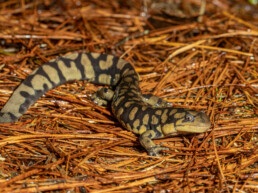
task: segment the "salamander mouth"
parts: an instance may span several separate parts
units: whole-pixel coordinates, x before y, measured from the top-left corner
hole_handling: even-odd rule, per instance
[[[183,134],[184,133],[190,133],[188,134],[195,133],[201,133],[205,132],[209,129],[211,125],[210,122],[205,122],[207,123],[202,123],[190,125],[177,125],[176,128],[177,133]]]

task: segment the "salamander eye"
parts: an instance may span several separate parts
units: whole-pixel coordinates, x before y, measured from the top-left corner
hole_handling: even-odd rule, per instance
[[[189,114],[186,114],[185,119],[187,122],[193,122],[194,120],[194,119],[193,115]]]

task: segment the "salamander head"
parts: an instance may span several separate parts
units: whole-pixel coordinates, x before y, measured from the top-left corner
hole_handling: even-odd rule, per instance
[[[209,117],[203,112],[196,111],[192,110],[181,109],[177,109],[177,112],[176,112],[168,118],[167,122],[162,127],[163,134],[166,136],[170,135],[185,134],[198,133],[202,133],[206,131],[210,128],[211,124]]]

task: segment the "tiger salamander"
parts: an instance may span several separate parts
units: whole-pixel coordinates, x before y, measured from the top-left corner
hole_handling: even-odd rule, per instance
[[[95,102],[99,103],[103,103],[107,100],[111,101],[111,106],[113,114],[121,123],[124,127],[130,130],[134,133],[140,135],[139,139],[141,144],[147,151],[151,155],[158,155],[159,151],[167,148],[161,147],[155,144],[151,139],[172,135],[195,133],[201,133],[209,129],[211,124],[209,118],[205,113],[197,111],[181,108],[174,108],[167,102],[152,95],[142,95],[139,86],[139,80],[138,75],[132,65],[126,61],[110,55],[94,53],[73,53],[50,61],[42,65],[31,74],[19,85],[3,108],[0,113],[0,123],[9,123],[17,121],[36,100],[46,92],[51,89],[66,82],[74,80],[86,80],[92,83],[112,86],[115,90],[104,88],[97,92],[101,98],[95,98]]]

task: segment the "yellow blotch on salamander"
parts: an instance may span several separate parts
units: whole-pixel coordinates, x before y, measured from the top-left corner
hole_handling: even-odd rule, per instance
[[[142,111],[145,111],[147,108],[147,106],[142,106]]]
[[[109,85],[111,84],[111,81],[112,77],[110,75],[106,74],[100,74],[98,79],[100,80],[98,81]]]
[[[146,125],[148,124],[149,118],[149,114],[145,114],[143,118],[143,124]]]
[[[101,60],[99,63],[100,69],[103,70],[109,69],[113,64],[113,58],[115,58],[111,55],[108,55],[106,61]]]
[[[152,115],[151,122],[151,124],[156,125],[158,124],[158,118],[154,115]]]
[[[60,83],[60,79],[58,73],[56,69],[49,65],[43,65],[42,68],[48,76],[52,82],[56,83],[54,84],[58,84]]]
[[[161,117],[161,123],[165,123],[167,120],[168,116],[167,115],[168,109],[165,109]]]
[[[37,74],[32,78],[31,83],[34,90],[39,90],[43,91],[44,89],[44,84],[45,84],[49,87],[47,88],[51,88],[52,86],[52,85],[46,77],[38,74]]]
[[[75,63],[76,62],[71,61],[70,63],[70,67],[69,67],[61,60],[60,59],[57,63],[59,68],[67,81],[78,79],[79,81],[82,78],[81,75],[80,71],[77,67]]]
[[[139,119],[138,119],[134,121],[133,126],[135,128],[137,128],[138,127],[140,123]]]
[[[124,67],[127,62],[128,64],[128,62],[122,59],[120,59],[117,64],[117,68],[120,70],[124,68],[122,67]]]
[[[174,114],[174,118],[179,119],[184,117],[185,116],[185,112],[181,112],[183,113],[178,113]]]
[[[119,109],[117,113],[118,116],[121,116],[124,111],[124,109],[123,108],[119,108]]]
[[[89,59],[87,55],[83,54],[81,57],[81,63],[84,67],[84,73],[87,79],[89,79],[89,81],[94,81],[96,76],[95,73],[93,66],[91,65],[91,61]]]
[[[176,133],[177,132],[174,126],[174,123],[169,123],[171,124],[165,124],[162,128],[162,133],[165,135],[163,136],[168,136]]]
[[[174,115],[177,111],[177,109],[173,109],[169,112],[169,116],[170,116]]]
[[[138,133],[141,134],[147,131],[147,129],[145,125],[141,125],[139,129]]]
[[[94,59],[98,59],[99,58],[101,54],[99,53],[91,53],[91,55]]]
[[[154,113],[157,115],[161,115],[162,113],[162,111],[160,110],[158,110]]]
[[[124,106],[127,108],[134,102],[126,102]]]
[[[138,111],[138,107],[134,107],[129,114],[129,118],[130,120],[134,120],[136,112]]]

